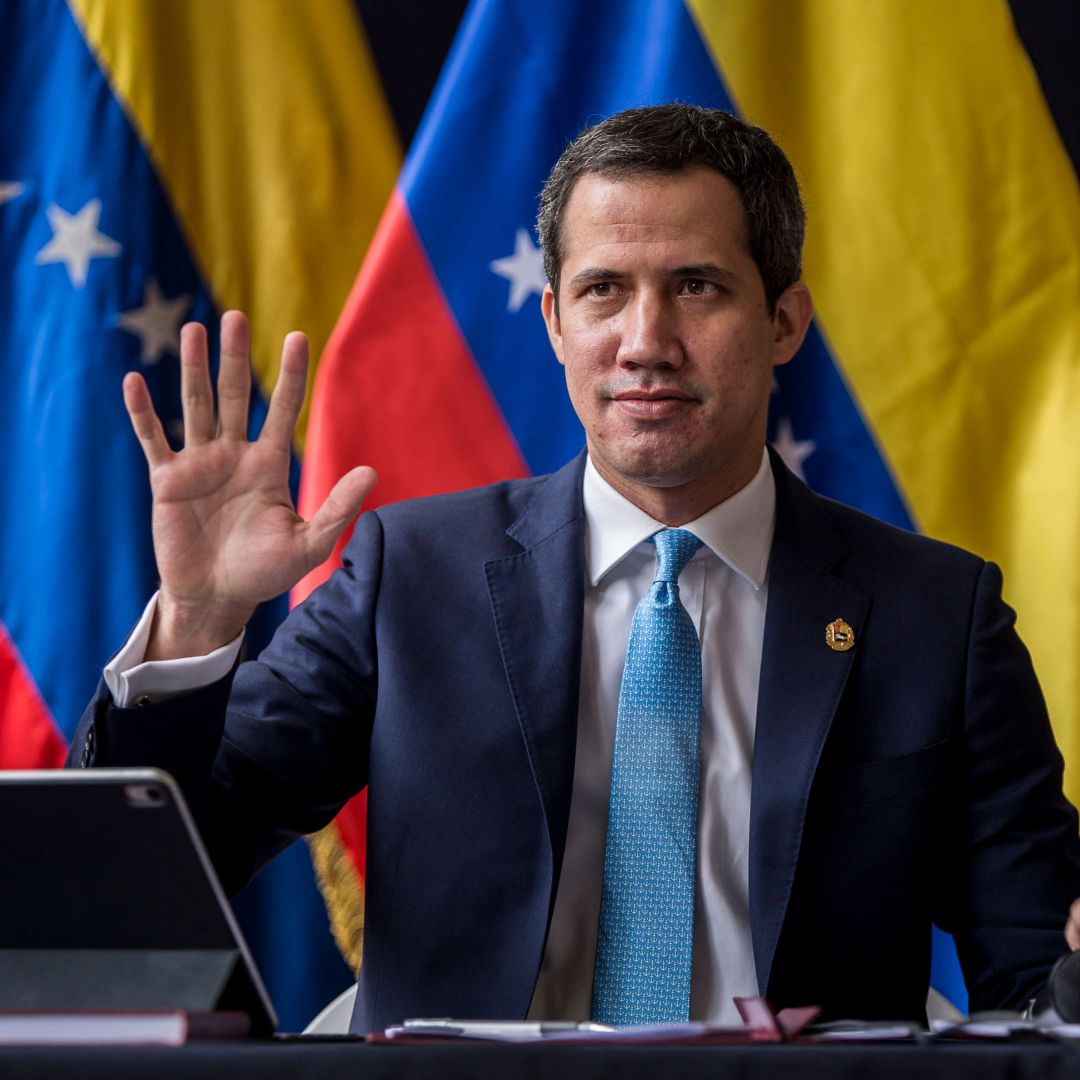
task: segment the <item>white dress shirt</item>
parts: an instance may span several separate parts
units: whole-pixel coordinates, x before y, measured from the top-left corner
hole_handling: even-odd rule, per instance
[[[243,632],[227,644],[204,656],[158,661],[144,661],[157,602],[156,592],[144,610],[143,614],[124,645],[104,668],[104,679],[116,705],[126,707],[140,702],[161,701],[173,695],[206,686],[228,674],[238,656],[243,640]]]
[[[698,866],[691,999],[691,1017],[716,1022],[739,1022],[731,997],[757,994],[748,911],[748,858],[751,767],[767,595],[767,571],[775,518],[775,485],[765,453],[754,480],[730,498],[684,526],[704,542],[680,576],[680,596],[702,640],[703,705],[698,840]],[[663,527],[607,484],[588,461],[584,481],[586,583],[576,759],[567,840],[551,927],[529,1016],[546,1019],[588,1019],[601,896],[612,752],[620,686],[633,611],[656,575],[655,549],[647,538]],[[142,662],[157,598],[153,598],[125,645],[105,668],[105,679],[117,705],[124,707],[143,699],[158,699],[209,684],[227,673],[239,652],[241,636],[204,658]]]
[[[697,628],[702,645],[702,715],[697,879],[690,1016],[714,1022],[740,1022],[732,996],[757,994],[748,909],[748,863],[751,768],[767,596],[767,571],[775,518],[775,485],[766,454],[756,475],[745,488],[684,527],[704,542],[679,577],[680,597]],[[613,741],[624,660],[634,609],[653,581],[656,570],[655,548],[647,539],[664,526],[614,491],[588,462],[584,481],[586,582],[577,747],[566,847],[552,921],[530,1016],[539,1019],[588,1019],[600,908]]]

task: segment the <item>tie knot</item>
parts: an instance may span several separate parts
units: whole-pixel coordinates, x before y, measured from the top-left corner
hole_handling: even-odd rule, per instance
[[[665,529],[654,534],[651,538],[657,552],[658,566],[655,580],[676,583],[687,563],[702,544],[701,540],[687,530],[679,529]]]

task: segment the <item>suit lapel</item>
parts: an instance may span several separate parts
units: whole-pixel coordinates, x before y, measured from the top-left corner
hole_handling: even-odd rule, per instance
[[[552,851],[553,882],[558,880],[565,842],[574,767],[580,674],[584,585],[584,521],[581,490],[584,459],[583,454],[546,481],[507,533],[524,548],[519,554],[485,562],[491,605],[506,675],[548,825]]]
[[[869,597],[833,573],[848,552],[822,504],[773,457],[777,486],[777,522],[769,570],[769,594],[763,648],[752,773],[749,886],[752,938],[759,986],[765,993],[796,870],[810,789],[820,756],[858,648],[869,607]],[[826,626],[839,617],[853,627],[856,645],[851,651],[835,651],[826,645]]]

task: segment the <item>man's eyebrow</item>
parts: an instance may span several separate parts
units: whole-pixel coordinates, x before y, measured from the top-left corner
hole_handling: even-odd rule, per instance
[[[673,278],[717,278],[735,280],[739,276],[733,271],[712,263],[701,263],[677,266],[668,271],[668,275]],[[624,272],[608,267],[598,266],[596,267],[587,267],[572,277],[567,283],[569,287],[576,288],[600,281],[618,280],[625,276]]]
[[[621,272],[607,267],[589,267],[579,272],[569,280],[568,285],[574,287],[599,281],[617,279],[623,276]]]
[[[712,263],[703,263],[676,267],[670,271],[670,275],[674,277],[691,278],[695,277],[736,279],[738,275],[733,271]]]

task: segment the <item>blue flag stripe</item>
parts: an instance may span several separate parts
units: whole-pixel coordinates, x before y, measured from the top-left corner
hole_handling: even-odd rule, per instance
[[[0,403],[7,472],[5,525],[0,532],[0,613],[56,721],[69,737],[110,653],[122,640],[153,588],[156,575],[148,539],[149,497],[145,463],[122,406],[119,383],[127,370],[142,370],[170,429],[180,415],[176,356],[166,350],[143,359],[143,337],[119,324],[120,316],[146,307],[148,288],[183,307],[183,316],[209,322],[214,312],[146,156],[65,4],[8,5],[0,48],[0,68],[17,91],[0,96],[4,140],[0,148],[0,180],[22,184],[21,193],[0,207],[0,353],[4,358],[7,390]],[[63,232],[73,219],[83,223],[76,236]]]

